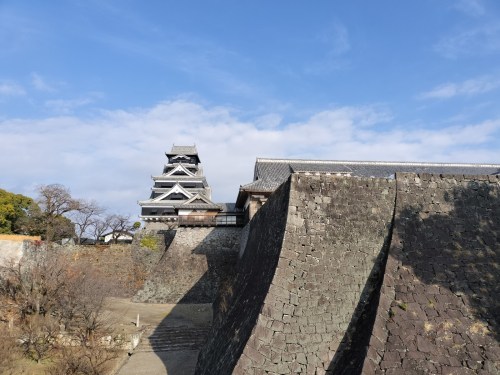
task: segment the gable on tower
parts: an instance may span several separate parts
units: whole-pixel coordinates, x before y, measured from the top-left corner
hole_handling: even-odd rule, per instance
[[[168,191],[160,195],[151,201],[156,202],[166,200],[185,200],[190,199],[193,195],[190,193],[180,185],[177,183],[175,186]]]
[[[193,177],[196,175],[183,165],[181,164],[180,164],[178,165],[166,173],[165,176],[174,176],[172,175],[181,176],[188,176]]]
[[[196,194],[187,201],[183,204],[202,204],[213,205],[214,203],[206,197],[200,194]]]

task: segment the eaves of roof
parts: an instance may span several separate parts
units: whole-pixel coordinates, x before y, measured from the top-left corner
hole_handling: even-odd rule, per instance
[[[188,204],[182,204],[176,207],[179,209],[200,209],[215,210],[219,211],[223,209],[217,204],[211,204],[195,203],[192,203]]]
[[[257,180],[250,183],[243,185],[240,187],[240,191],[255,192],[271,192],[275,190],[279,185],[279,184],[281,184],[276,181]]]

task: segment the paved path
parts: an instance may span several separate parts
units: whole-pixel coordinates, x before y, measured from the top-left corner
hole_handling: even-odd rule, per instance
[[[180,305],[133,303],[123,299],[114,299],[109,308],[115,316],[120,316],[125,325],[132,323],[139,312],[141,321],[142,331],[141,341],[132,354],[124,363],[118,371],[116,375],[189,375],[194,373],[199,350],[206,338],[211,322],[212,317],[211,306],[207,304],[184,304]]]
[[[187,375],[194,374],[194,372],[198,355],[198,350],[193,350],[189,351],[152,352],[144,352],[134,353],[122,368],[119,370],[118,375]],[[167,363],[168,371],[165,364]]]

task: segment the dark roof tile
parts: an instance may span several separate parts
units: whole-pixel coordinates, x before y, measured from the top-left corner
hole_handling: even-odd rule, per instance
[[[241,187],[241,190],[252,191],[273,191],[282,183],[286,180],[291,173],[296,172],[305,172],[316,173],[314,172],[348,174],[352,176],[367,177],[392,178],[396,172],[444,174],[469,175],[491,175],[500,174],[500,164],[474,164],[440,163],[396,162],[356,161],[299,160],[295,159],[270,159],[258,158],[256,162],[254,176],[254,181]]]

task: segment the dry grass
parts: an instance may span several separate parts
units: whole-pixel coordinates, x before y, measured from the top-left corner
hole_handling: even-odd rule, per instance
[[[470,326],[469,331],[474,334],[484,335],[488,335],[490,332],[490,331],[486,325],[482,322],[477,322],[475,323],[474,323]]]

